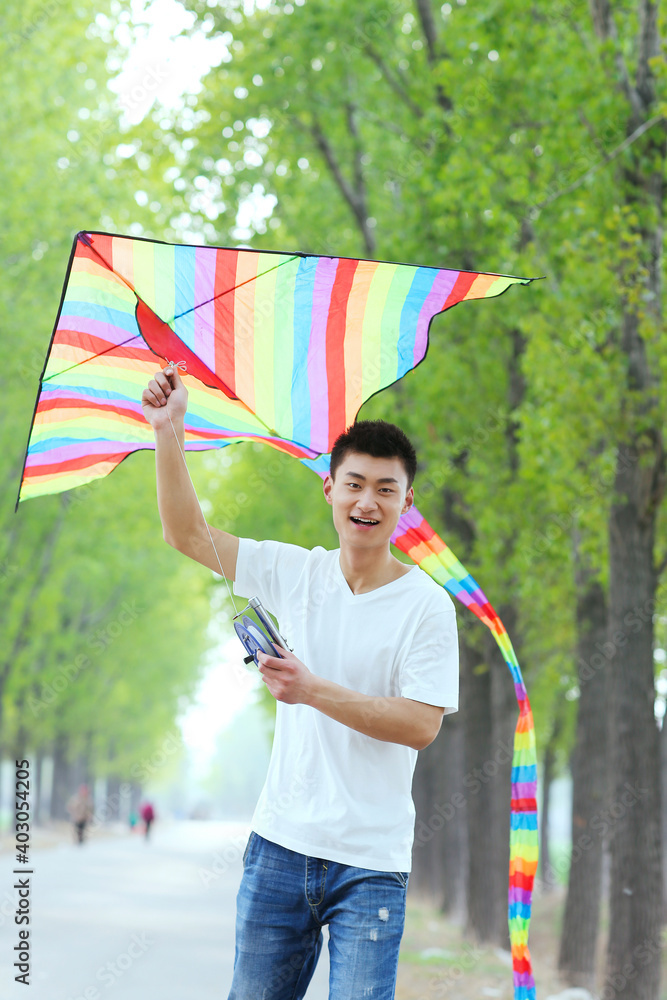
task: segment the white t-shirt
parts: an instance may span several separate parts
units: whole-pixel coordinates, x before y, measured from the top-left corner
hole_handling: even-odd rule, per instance
[[[353,595],[340,567],[340,550],[308,549],[278,542],[240,539],[234,592],[242,597],[256,596],[277,619],[284,638],[311,672],[355,691],[374,696],[401,696],[444,708],[446,713],[458,710],[458,642],[454,604],[447,592],[416,565],[405,575],[370,592]],[[362,868],[386,871],[410,872],[415,812],[410,790],[418,751],[406,746],[366,736],[306,705],[278,703],[273,747],[267,777],[252,819],[252,829],[264,838],[299,853]]]

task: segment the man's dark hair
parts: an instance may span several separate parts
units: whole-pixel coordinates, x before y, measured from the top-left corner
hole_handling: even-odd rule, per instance
[[[352,451],[380,458],[398,458],[402,462],[408,478],[408,488],[412,485],[417,469],[417,461],[415,449],[403,431],[395,425],[382,420],[363,420],[354,423],[336,439],[331,453],[330,472],[333,479],[346,453]]]

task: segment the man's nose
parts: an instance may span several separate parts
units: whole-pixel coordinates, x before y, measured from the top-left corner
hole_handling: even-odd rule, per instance
[[[371,491],[364,491],[360,496],[358,505],[362,507],[363,510],[372,509],[376,506],[376,500]]]

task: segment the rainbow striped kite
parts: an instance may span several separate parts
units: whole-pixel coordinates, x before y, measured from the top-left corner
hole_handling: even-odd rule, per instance
[[[60,307],[38,393],[18,500],[71,489],[108,474],[131,452],[154,449],[154,432],[143,416],[140,397],[158,362],[185,362],[189,404],[185,427],[186,450],[206,450],[245,440],[261,441],[300,460],[321,475],[327,475],[330,451],[337,436],[354,421],[363,402],[413,369],[425,358],[432,318],[460,302],[497,296],[513,284],[527,284],[531,279],[484,273],[304,254],[176,245],[88,231],[75,237]],[[535,991],[527,942],[533,883],[537,862],[536,753],[532,714],[521,672],[507,632],[482,590],[414,506],[400,520],[392,541],[486,624],[495,637],[514,679],[520,712],[514,740],[511,807],[509,917],[516,1000],[533,1000]]]

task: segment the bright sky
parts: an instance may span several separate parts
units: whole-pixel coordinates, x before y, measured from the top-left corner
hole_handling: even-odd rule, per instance
[[[112,85],[131,124],[139,122],[156,103],[169,110],[181,106],[183,95],[199,91],[201,78],[224,58],[226,51],[225,39],[209,39],[201,30],[187,37],[179,33],[192,28],[195,18],[176,0],[132,0],[132,17],[116,31],[116,37],[129,53]],[[236,714],[256,699],[256,693],[262,682],[258,673],[249,671],[243,663],[244,649],[236,637],[229,638],[230,627],[227,627],[212,655],[194,702],[179,720],[185,742],[191,751],[195,772],[203,773],[214,751],[217,735],[229,724]]]
[[[184,94],[199,91],[201,77],[221,61],[227,52],[224,38],[209,39],[201,29],[189,36],[179,34],[193,27],[195,16],[175,0],[132,0],[132,18],[116,31],[116,38],[128,51],[128,57],[112,85],[131,123],[137,123],[146,115],[155,101],[169,109],[178,107]]]
[[[169,112],[184,107],[184,98],[201,90],[201,78],[222,61],[230,58],[227,46],[232,41],[229,33],[212,39],[201,29],[191,32],[196,17],[175,0],[131,0],[132,16],[115,29],[115,39],[128,53],[122,64],[118,61],[118,72],[109,87],[115,92],[129,124],[138,124],[156,105]],[[231,235],[240,241],[250,240],[253,229],[261,227],[271,214],[276,202],[274,195],[266,195],[260,186],[256,186],[240,205],[237,217],[237,228]],[[217,218],[219,193],[214,182],[208,193],[201,191],[198,197],[198,208],[212,219]],[[98,15],[101,26],[109,26],[108,18]],[[185,232],[184,236],[196,243],[198,235]],[[254,0],[254,6],[265,6],[268,0]]]
[[[202,773],[214,752],[217,736],[231,721],[238,712],[256,700],[258,690],[262,684],[258,671],[251,671],[243,663],[245,651],[239,640],[235,636],[221,644],[210,658],[210,665],[204,676],[194,702],[179,720],[185,744],[190,749],[196,773]]]

